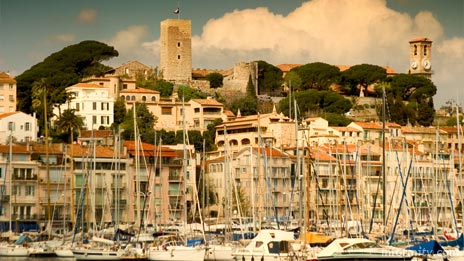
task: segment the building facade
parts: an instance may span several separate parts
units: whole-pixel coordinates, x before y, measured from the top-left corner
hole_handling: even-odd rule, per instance
[[[15,112],[16,110],[16,105],[17,101],[16,96],[16,80],[9,75],[8,73],[0,72],[0,113]]]

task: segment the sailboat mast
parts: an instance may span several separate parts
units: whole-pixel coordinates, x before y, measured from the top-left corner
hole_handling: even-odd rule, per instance
[[[382,86],[383,90],[382,99],[382,148],[382,176],[383,182],[382,186],[383,194],[383,203],[382,201],[383,209],[383,240],[385,243],[386,239],[386,224],[387,226],[386,217],[386,171],[385,166],[386,162],[385,157],[386,156],[385,149],[385,145],[386,141],[385,136],[385,129],[386,125],[385,121],[386,107],[386,103],[385,90],[384,86]]]
[[[187,183],[186,185],[187,179],[187,169],[186,171],[187,165],[187,160],[186,139],[186,132],[185,117],[184,94],[183,92],[182,101],[182,123],[183,143],[183,179],[184,203],[184,207],[183,212],[184,210],[184,216],[183,218],[185,222],[185,229],[187,226],[187,192]]]
[[[10,235],[9,235],[11,238],[12,228],[12,212],[13,208],[11,203],[12,197],[12,189],[13,175],[12,158],[13,154],[12,149],[12,140],[13,136],[12,135],[14,123],[12,123],[10,127],[9,143],[9,147],[8,166],[8,172],[10,181],[9,183],[9,187],[10,197],[8,203],[9,201],[9,227]]]
[[[139,169],[139,140],[137,124],[136,117],[136,103],[134,103],[133,108],[133,114],[134,130],[135,152],[135,171],[136,193],[136,227],[140,226],[141,216],[140,195],[140,190]]]

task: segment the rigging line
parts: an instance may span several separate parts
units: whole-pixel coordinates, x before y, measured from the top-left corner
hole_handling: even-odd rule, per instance
[[[392,231],[391,235],[388,241],[390,246],[391,245],[392,245],[394,237],[398,219],[399,219],[400,212],[403,203],[403,199],[404,201],[406,199],[407,202],[406,195],[407,185],[410,175],[413,158],[411,157],[410,163],[409,164],[408,171],[406,177],[405,183],[403,187],[403,192],[400,201],[399,209],[398,209],[396,217],[396,221],[392,230]]]
[[[350,182],[350,187],[353,187],[354,183],[355,178],[354,174],[356,169],[356,164],[358,161],[358,159],[360,164],[360,162],[359,151],[360,147],[358,142],[356,145],[356,150],[354,159],[354,163],[351,168],[351,174],[352,178]],[[357,215],[360,220],[361,234],[364,235],[365,235],[365,233],[363,225],[363,218],[361,215],[360,210],[361,212],[360,206],[360,202],[358,192],[358,190],[357,189],[355,194],[354,192],[357,209]]]
[[[310,161],[312,162],[310,164],[314,167],[312,168],[313,170],[316,183],[317,191],[321,201],[323,216],[325,219],[327,225],[329,228],[329,215],[327,212],[326,208],[326,204],[324,203],[324,199],[322,196],[320,184],[318,180],[318,175],[316,169],[316,167],[314,161]]]

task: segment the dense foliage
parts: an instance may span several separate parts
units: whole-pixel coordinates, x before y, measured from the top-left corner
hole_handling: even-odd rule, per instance
[[[136,86],[140,88],[143,88],[153,90],[160,92],[160,96],[163,97],[169,97],[172,95],[174,84],[170,82],[168,82],[162,79],[161,75],[159,75],[158,71],[155,67],[155,69],[151,70],[146,74],[140,74],[136,75]]]
[[[299,112],[299,118],[301,119],[310,115],[318,115],[322,116],[326,113],[332,113],[336,114],[343,115],[351,109],[352,105],[351,101],[347,99],[343,96],[339,94],[332,91],[327,91],[307,90],[294,93],[291,99],[296,101]],[[280,110],[286,115],[289,115],[289,98],[285,98],[280,101],[279,106]],[[330,121],[329,124],[333,124]]]
[[[203,99],[207,98],[207,95],[199,90],[188,86],[179,86],[177,91],[179,99],[180,100],[184,99],[184,102],[187,102],[191,100],[192,99]]]
[[[384,82],[387,76],[386,69],[382,67],[376,65],[364,64],[355,65],[346,70],[341,73],[341,84],[344,86],[347,93],[353,95],[358,95],[361,91],[365,92],[368,86],[375,83],[379,83]]]
[[[380,94],[385,90],[387,103],[387,119],[402,125],[408,124],[426,126],[432,125],[435,114],[433,101],[433,97],[436,93],[437,89],[431,80],[420,76],[407,74],[398,74],[393,77],[387,78],[387,83],[376,88],[376,92]]]
[[[84,77],[95,75],[99,76],[111,68],[99,63],[103,61],[119,55],[118,52],[112,47],[96,41],[84,41],[80,43],[66,47],[60,51],[52,54],[40,62],[16,77],[17,85],[18,110],[28,113],[32,113],[31,109],[32,101],[32,87],[33,83],[44,78],[49,86],[49,97],[48,102],[51,104],[60,104],[64,103],[66,99],[65,88],[77,83]],[[36,111],[39,115],[39,111]]]
[[[257,61],[258,65],[258,94],[261,95],[278,96],[282,96],[283,91],[282,86],[283,80],[282,75],[283,77],[283,72],[279,68],[272,65],[264,61]]]
[[[223,84],[223,75],[219,73],[215,72],[206,75],[206,81],[207,79],[210,83],[210,88],[217,88],[222,86]]]
[[[331,85],[338,82],[340,75],[340,71],[338,67],[324,63],[316,62],[296,67],[290,70],[291,74],[286,76],[286,81],[292,82],[292,86],[294,90],[305,90],[309,89],[324,90],[328,90]],[[294,75],[296,73],[297,77]]]
[[[144,103],[135,103],[135,121],[137,125],[138,135],[140,135],[142,141],[153,140],[154,132],[154,126],[157,119],[148,109],[147,105]],[[134,123],[134,107],[130,108],[125,115],[124,120],[120,126],[124,130],[121,134],[124,139],[131,140],[135,140]]]

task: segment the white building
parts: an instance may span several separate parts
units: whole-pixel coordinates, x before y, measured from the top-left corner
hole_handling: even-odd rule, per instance
[[[66,88],[66,92],[72,95],[69,103],[61,105],[60,108],[61,112],[67,109],[74,109],[76,114],[77,115],[82,117],[84,121],[84,128],[89,130],[98,129],[101,127],[109,127],[113,124],[114,114],[113,109],[114,105],[114,101],[112,97],[110,97],[108,88],[100,85],[89,83],[79,83]],[[59,112],[55,111],[55,115],[59,115]]]
[[[37,119],[33,116],[17,111],[19,112],[12,112],[0,114],[0,144],[7,144],[9,141],[10,133],[13,137],[13,142],[22,142],[35,141],[37,138],[38,128],[37,123]]]

